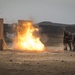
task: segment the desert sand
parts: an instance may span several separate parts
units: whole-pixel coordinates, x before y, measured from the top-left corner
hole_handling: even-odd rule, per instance
[[[22,51],[8,50],[0,51],[0,75],[75,75],[75,52],[71,51],[64,51],[60,49],[62,48],[56,48],[55,47],[56,51],[53,51],[51,47],[51,49],[49,48],[44,52],[26,52]]]

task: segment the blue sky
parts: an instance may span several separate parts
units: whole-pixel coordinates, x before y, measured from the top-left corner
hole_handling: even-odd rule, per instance
[[[18,22],[18,19],[29,20],[33,20],[34,22],[49,21],[59,23],[74,24],[75,24],[75,0],[0,0],[0,18],[4,18],[4,22],[7,23],[13,23]]]

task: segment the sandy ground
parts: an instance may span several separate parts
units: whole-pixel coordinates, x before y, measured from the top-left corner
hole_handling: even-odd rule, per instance
[[[0,51],[0,75],[75,75],[75,52],[66,51],[66,52],[59,50],[61,49],[60,47],[58,52],[56,48],[56,50],[54,53],[52,50],[48,50],[44,52],[28,52],[12,51],[7,51],[9,50],[5,51]]]

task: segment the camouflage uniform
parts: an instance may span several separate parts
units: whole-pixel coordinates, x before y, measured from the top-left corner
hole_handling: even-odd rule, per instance
[[[64,31],[64,38],[63,38],[64,50],[69,50],[67,49],[69,45],[69,49],[72,50],[72,34],[70,32]],[[68,46],[67,47],[67,45],[68,45]]]

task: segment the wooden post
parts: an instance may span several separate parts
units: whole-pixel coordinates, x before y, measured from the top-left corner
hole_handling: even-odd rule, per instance
[[[0,18],[0,50],[3,50],[3,20],[4,19]]]
[[[34,23],[30,20],[18,20],[18,33],[16,34],[20,33],[19,34],[23,35],[25,27],[24,24],[28,22],[30,22],[32,24]]]

